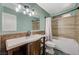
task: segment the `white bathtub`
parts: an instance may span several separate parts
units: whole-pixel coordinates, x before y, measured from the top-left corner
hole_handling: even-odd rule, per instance
[[[58,40],[54,39],[52,39],[53,41],[52,42],[56,44],[56,49],[58,49],[66,53],[73,55],[79,55],[79,44],[73,39],[66,38],[60,37],[58,37]]]

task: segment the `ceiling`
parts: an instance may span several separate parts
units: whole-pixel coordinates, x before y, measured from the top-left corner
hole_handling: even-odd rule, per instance
[[[50,14],[51,16],[60,14],[66,11],[73,9],[76,5],[76,3],[37,3],[38,5]]]
[[[70,10],[76,8],[76,5],[78,4],[74,3],[37,3],[38,5],[52,16],[58,15]],[[5,6],[14,10],[15,10],[15,8],[17,4],[15,3],[7,3],[9,4],[5,3],[2,5]],[[36,4],[34,3],[30,4],[29,2],[28,5],[30,5],[32,7]],[[26,3],[21,4],[24,5],[26,5]]]

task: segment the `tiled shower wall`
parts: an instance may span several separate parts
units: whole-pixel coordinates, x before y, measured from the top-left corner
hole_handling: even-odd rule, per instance
[[[63,37],[72,38],[78,41],[79,43],[79,12],[73,16],[65,17],[59,17],[53,18],[52,23],[52,32],[53,36],[59,36]]]

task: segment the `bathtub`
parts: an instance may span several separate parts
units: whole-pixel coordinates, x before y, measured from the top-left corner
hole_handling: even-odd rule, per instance
[[[71,55],[79,55],[79,45],[76,41],[76,40],[68,38],[58,37],[58,40],[54,39],[53,38],[51,42],[57,45],[56,46],[55,48],[64,52]]]

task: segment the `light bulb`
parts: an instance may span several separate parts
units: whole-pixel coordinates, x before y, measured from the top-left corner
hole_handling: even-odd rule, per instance
[[[26,10],[27,14],[29,11],[29,9],[27,7]]]
[[[34,15],[34,11],[32,11],[32,15]]]
[[[17,13],[19,10],[18,8],[15,9]]]
[[[72,15],[70,14],[66,14],[62,15],[62,17],[68,17]]]
[[[32,16],[31,12],[30,14],[29,12],[29,16]]]
[[[23,14],[26,14],[26,11],[23,11]]]
[[[18,8],[21,9],[21,5],[19,3]]]

